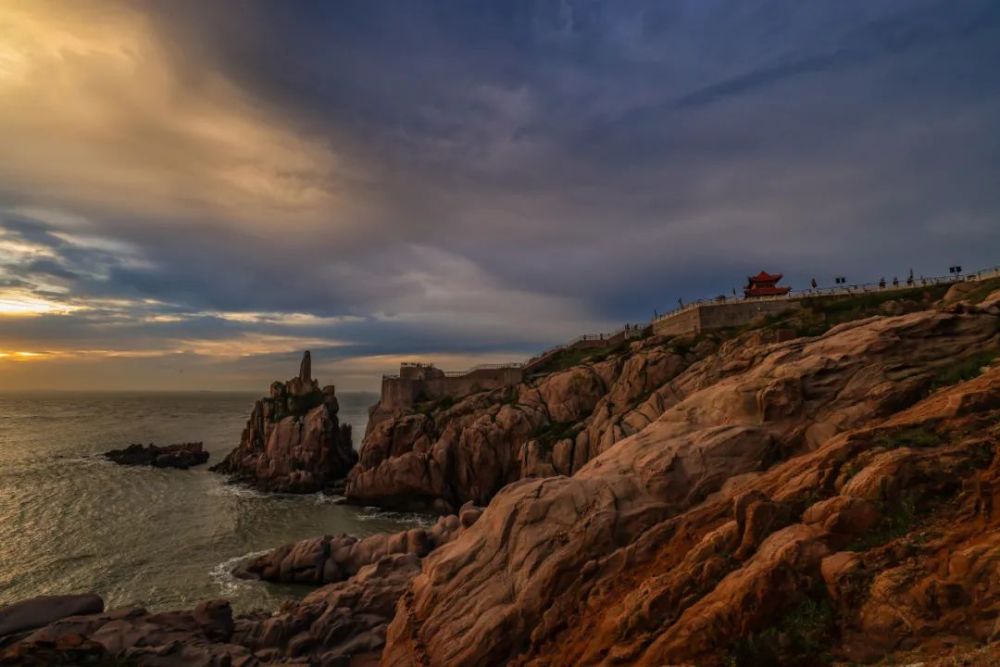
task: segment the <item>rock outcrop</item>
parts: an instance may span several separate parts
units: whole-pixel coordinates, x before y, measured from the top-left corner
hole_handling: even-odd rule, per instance
[[[336,488],[337,481],[345,477],[358,459],[352,445],[350,424],[340,424],[338,418],[339,405],[333,385],[321,387],[311,376],[311,358],[307,350],[301,363],[299,375],[286,382],[272,382],[269,396],[257,400],[242,435],[241,442],[213,471],[228,474],[234,480],[268,491],[306,493]]]
[[[235,629],[230,604],[225,601],[208,601],[187,612],[150,613],[143,608],[133,607],[98,613],[76,615],[63,618],[40,629],[0,652],[0,665],[24,666],[133,664],[148,667],[218,666],[227,665],[249,667],[259,664],[247,647],[229,643]]]
[[[363,567],[374,563],[388,555],[411,554],[421,558],[456,537],[462,529],[473,525],[483,510],[470,504],[462,508],[460,514],[441,517],[430,529],[416,528],[393,534],[377,534],[362,539],[346,534],[316,537],[285,545],[240,565],[232,572],[236,577],[286,583],[296,583],[317,585],[340,582],[358,573]]]
[[[940,385],[980,373],[984,357],[998,352],[998,318],[994,309],[959,308],[861,320],[835,327],[822,336],[722,352],[693,365],[670,382],[673,404],[645,428],[596,455],[571,478],[524,479],[501,490],[472,529],[428,556],[391,624],[382,665],[593,664],[813,664],[825,651],[864,661],[954,633],[982,643],[995,636],[1000,584],[996,576],[995,482],[1000,396],[1000,368],[946,390]],[[942,534],[939,542],[919,535],[932,524]],[[858,554],[858,569],[845,551]]]
[[[317,538],[281,548],[238,569],[270,581],[306,583],[327,583],[297,602],[287,603],[277,614],[253,616],[237,620],[234,641],[253,649],[257,657],[264,660],[308,660],[310,664],[328,665],[376,663],[383,647],[388,626],[410,582],[421,570],[421,558],[435,549],[454,540],[476,523],[482,510],[467,505],[460,514],[443,517],[430,529],[415,529],[390,535],[378,535],[359,540],[352,538]]]
[[[523,478],[573,474],[591,458],[622,438],[638,432],[662,411],[664,397],[655,393],[699,357],[711,351],[711,343],[696,351],[684,349],[679,342],[656,337],[623,345],[616,353],[600,361],[574,366],[522,384],[469,396],[455,403],[439,402],[417,411],[383,411],[379,405],[373,410],[358,464],[347,481],[345,494],[351,502],[403,509],[452,513],[467,501],[484,506],[503,486]]]
[[[790,314],[785,322],[767,323],[743,332],[711,332],[695,338],[650,337],[622,344],[617,350],[602,351],[591,359],[511,387],[471,395],[459,400],[430,402],[408,410],[388,411],[380,405],[373,410],[357,464],[346,483],[345,494],[352,503],[451,513],[468,500],[483,506],[504,486],[519,479],[574,474],[595,457],[625,438],[637,434],[693,393],[722,382],[759,364],[777,349],[788,353],[771,357],[772,375],[753,388],[754,404],[748,404],[749,395],[731,396],[755,418],[777,419],[783,411],[802,422],[801,410],[809,382],[819,382],[825,371],[815,367],[800,383],[782,378],[785,356],[811,354],[803,346],[815,337],[797,336],[797,331],[833,331],[845,326],[851,329],[884,312],[885,300],[868,304],[863,296],[858,303],[843,299]],[[855,341],[851,334],[839,338],[841,346],[887,346],[894,340],[912,340],[908,347],[924,349],[931,339],[948,340],[947,333],[896,330],[883,332],[876,323],[867,334],[872,341]],[[928,381],[926,376],[909,378],[901,387],[886,383],[874,389],[891,391],[898,400],[907,400]],[[921,303],[911,293],[904,309],[929,327],[937,326],[926,301]],[[815,445],[837,426],[825,422],[805,425],[799,439]],[[885,364],[905,363],[906,345],[888,353]],[[963,354],[956,346],[941,356]],[[705,413],[703,423],[710,423],[717,415]],[[858,347],[857,353],[864,356],[869,347]],[[700,409],[718,412],[713,405]]]
[[[132,444],[123,449],[111,450],[103,454],[105,458],[121,465],[143,465],[163,468],[168,467],[184,469],[205,463],[209,457],[209,453],[204,450],[202,442],[193,442],[169,445],[161,447],[153,444],[146,446],[139,444]]]
[[[83,614],[101,613],[104,609],[103,601],[99,596],[91,594],[72,595],[43,596],[0,608],[0,646],[8,642],[11,638],[44,626],[63,618]]]

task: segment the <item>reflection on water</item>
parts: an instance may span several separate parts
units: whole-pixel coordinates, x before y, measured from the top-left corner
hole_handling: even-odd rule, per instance
[[[238,609],[274,608],[280,600],[303,593],[301,588],[235,580],[227,573],[238,560],[288,542],[319,534],[351,533],[359,536],[406,528],[428,520],[424,517],[342,506],[321,495],[270,495],[227,484],[205,466],[187,471],[118,466],[95,455],[134,442],[166,444],[183,441],[203,441],[215,463],[236,445],[255,396],[248,394],[96,394],[0,395],[0,605],[43,594],[93,591],[103,596],[109,607],[138,602],[152,609],[180,608],[210,597],[228,597]],[[368,406],[377,399],[373,394],[341,394],[341,419],[354,425],[356,447],[366,424]]]

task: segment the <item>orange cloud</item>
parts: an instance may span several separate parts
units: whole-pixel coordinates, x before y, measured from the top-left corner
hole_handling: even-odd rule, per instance
[[[50,203],[125,214],[207,216],[241,224],[279,221],[306,225],[340,219],[346,226],[359,205],[344,195],[344,182],[358,177],[329,146],[302,135],[248,99],[226,79],[208,70],[192,76],[167,55],[147,22],[129,3],[57,2],[35,0],[0,5],[0,117],[0,181],[23,196],[38,195]]]

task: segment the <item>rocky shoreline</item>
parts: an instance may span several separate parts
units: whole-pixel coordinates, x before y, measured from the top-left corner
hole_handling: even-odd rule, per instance
[[[1000,289],[973,301],[919,292],[907,303],[836,302],[817,325],[815,312],[697,339],[645,338],[602,358],[580,361],[522,385],[392,414],[375,410],[356,466],[350,471],[345,491],[349,499],[390,507],[431,506],[446,514],[432,527],[364,538],[325,535],[286,545],[236,567],[239,577],[315,586],[311,593],[276,610],[234,617],[226,601],[206,602],[189,611],[152,614],[140,608],[79,613],[8,633],[0,664],[51,664],[57,660],[114,658],[142,665],[573,665],[586,664],[685,665],[948,664],[989,665],[1000,656],[1000,364]],[[343,445],[332,392],[321,391],[306,369],[257,403],[242,442],[223,469],[267,488],[320,489],[348,471],[328,451]],[[324,463],[309,476],[289,461]],[[311,417],[336,428],[305,426]]]

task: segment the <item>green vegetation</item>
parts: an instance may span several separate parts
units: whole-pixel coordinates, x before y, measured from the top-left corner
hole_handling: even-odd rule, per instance
[[[943,439],[939,435],[922,427],[913,427],[900,430],[887,432],[881,435],[875,439],[875,444],[886,448],[893,449],[904,446],[909,447],[932,447],[941,443]]]
[[[543,447],[550,449],[558,442],[566,438],[573,438],[576,434],[577,422],[556,422],[550,424],[538,432],[535,437]]]
[[[767,317],[763,325],[764,328],[788,328],[793,330],[797,336],[819,336],[836,325],[885,313],[882,308],[887,302],[894,301],[900,304],[902,312],[910,312],[924,307],[927,303],[941,299],[951,286],[951,284],[916,287],[909,289],[884,291],[851,295],[834,295],[809,298],[801,300],[802,308],[798,310]]]
[[[586,363],[596,363],[604,360],[611,356],[625,352],[632,341],[628,340],[613,346],[570,348],[559,351],[543,364],[534,370],[532,374],[547,374],[557,372]]]
[[[727,661],[728,667],[772,667],[777,664],[791,667],[812,667],[831,663],[833,659],[829,652],[834,629],[834,613],[827,599],[816,600],[807,598],[787,611],[774,625],[759,633],[754,634],[736,643],[732,649]]]
[[[997,356],[997,351],[990,350],[977,353],[957,360],[949,365],[939,368],[932,381],[932,388],[948,386],[973,379],[981,374],[984,368],[990,364]]]
[[[912,529],[916,519],[916,504],[913,498],[909,496],[905,496],[899,499],[883,503],[881,509],[883,517],[879,524],[867,534],[857,539],[849,546],[849,550],[861,552],[883,545],[908,533]]]

